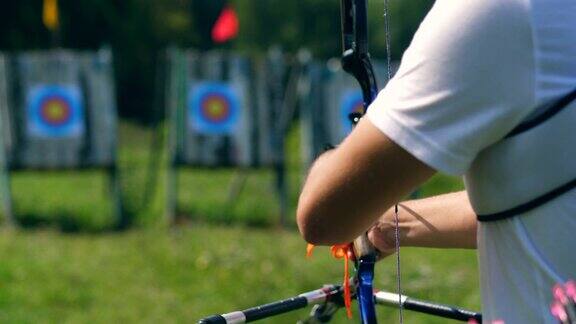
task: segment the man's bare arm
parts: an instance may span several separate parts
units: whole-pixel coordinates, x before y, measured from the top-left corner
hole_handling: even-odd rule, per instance
[[[438,248],[476,248],[476,235],[477,223],[475,214],[470,205],[466,192],[462,191],[423,199],[409,201],[399,204],[398,217],[399,215],[400,242],[401,246],[431,247]],[[383,255],[388,255],[394,252],[395,244],[395,225],[394,208],[387,210],[369,232],[369,239]]]
[[[435,171],[414,157],[391,140],[365,118],[358,124],[354,130],[339,147],[320,157],[311,169],[300,196],[297,213],[298,226],[305,239],[312,244],[328,245],[349,242],[369,228],[387,209],[400,200],[435,173]]]

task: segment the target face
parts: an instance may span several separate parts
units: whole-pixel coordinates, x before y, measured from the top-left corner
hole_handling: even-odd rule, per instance
[[[358,112],[362,113],[364,111],[363,100],[362,92],[357,90],[348,90],[342,95],[340,103],[340,121],[344,136],[351,132],[352,128],[352,124],[349,118],[349,115],[354,112]]]
[[[204,82],[191,87],[189,97],[189,123],[191,128],[198,133],[213,135],[232,134],[237,127],[240,116],[240,102],[238,94],[232,86],[226,83]]]
[[[79,88],[73,85],[39,85],[29,89],[27,96],[27,117],[28,131],[32,136],[53,138],[70,137],[76,137],[82,135],[84,131],[84,126],[83,122],[84,116],[81,95]]]

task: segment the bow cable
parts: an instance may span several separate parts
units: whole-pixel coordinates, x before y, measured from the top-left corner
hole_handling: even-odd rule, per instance
[[[403,322],[403,306],[402,299],[401,276],[400,244],[399,221],[399,212],[398,203],[394,207],[395,235],[395,243],[396,265],[397,291],[398,295],[399,315],[399,323],[402,324]],[[385,41],[387,57],[387,81],[390,81],[392,77],[391,62],[391,39],[389,27],[389,20],[390,22],[388,0],[384,0],[384,11],[383,13],[385,29]]]

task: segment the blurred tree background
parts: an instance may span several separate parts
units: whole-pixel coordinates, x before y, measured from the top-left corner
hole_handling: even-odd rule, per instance
[[[15,211],[23,228],[35,230],[3,231],[0,237],[0,323],[129,323],[152,322],[187,323],[212,313],[253,306],[313,289],[326,282],[341,282],[341,263],[333,260],[327,252],[318,251],[312,261],[304,258],[305,243],[295,230],[282,231],[276,228],[278,205],[270,185],[274,179],[271,170],[250,170],[241,196],[225,194],[247,170],[221,170],[192,169],[181,171],[179,200],[182,226],[190,221],[192,225],[166,229],[166,175],[168,164],[166,149],[155,143],[161,133],[149,127],[159,121],[161,106],[155,98],[161,52],[170,45],[201,50],[224,49],[257,54],[277,45],[290,54],[307,47],[319,60],[340,56],[340,0],[58,0],[60,11],[59,47],[92,51],[108,45],[114,54],[118,109],[123,120],[120,124],[119,161],[126,213],[135,226],[123,233],[108,232],[112,223],[111,204],[105,190],[108,185],[101,171],[65,172],[25,171],[11,174]],[[475,251],[409,250],[403,250],[403,289],[407,295],[477,309],[480,303]],[[42,23],[43,0],[4,1],[0,13],[0,52],[12,52],[54,48],[55,38]],[[392,58],[398,60],[434,0],[389,0]],[[301,153],[302,139],[298,127],[293,127],[287,137],[287,175],[291,216],[294,211],[305,167]],[[370,52],[375,59],[385,59],[384,0],[369,0]],[[240,22],[240,33],[232,42],[214,45],[210,36],[213,25],[227,2],[235,8]],[[424,197],[463,189],[461,180],[439,175],[420,188]],[[376,286],[395,291],[394,262],[379,262]],[[417,314],[406,314],[406,323],[442,323],[446,320]],[[394,322],[398,315],[394,309],[382,308],[378,315],[382,322]],[[294,323],[310,310],[305,310],[274,319],[280,323]],[[342,311],[334,323],[349,323]],[[150,150],[142,141],[152,138]]]
[[[59,45],[64,48],[81,49],[97,49],[103,46],[110,46],[114,51],[118,101],[121,117],[144,123],[153,122],[160,107],[154,107],[155,72],[159,53],[169,45],[207,50],[218,48],[232,49],[250,53],[262,51],[273,45],[278,45],[288,52],[294,52],[303,47],[309,48],[317,58],[326,58],[338,56],[340,52],[340,12],[338,0],[119,0],[59,0],[60,22]],[[5,1],[0,12],[0,51],[11,51],[51,48],[54,44],[51,34],[42,23],[42,0],[23,0],[19,1]],[[432,0],[390,0],[390,24],[393,59],[398,59],[409,43],[416,28],[432,4]],[[240,34],[235,40],[223,45],[217,45],[212,42],[209,32],[225,4],[229,3],[236,9],[240,22]],[[371,51],[374,58],[385,57],[385,37],[383,12],[385,0],[369,0]]]

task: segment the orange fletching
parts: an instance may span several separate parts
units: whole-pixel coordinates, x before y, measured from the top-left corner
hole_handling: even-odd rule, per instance
[[[312,244],[308,244],[306,250],[306,257],[309,258],[312,256],[313,248],[314,250],[314,245]]]
[[[340,245],[333,245],[330,250],[333,257],[337,259],[344,259],[344,277],[343,281],[344,295],[344,302],[346,310],[347,317],[351,319],[352,318],[351,303],[351,290],[349,280],[349,260],[350,244],[342,244]],[[315,245],[309,244],[307,245],[306,254],[307,258],[311,257]]]
[[[339,259],[344,258],[344,276],[343,280],[344,294],[344,300],[346,311],[348,318],[352,318],[351,305],[351,291],[349,281],[349,258],[350,244],[344,244],[340,245],[332,245],[331,250],[333,257]]]

